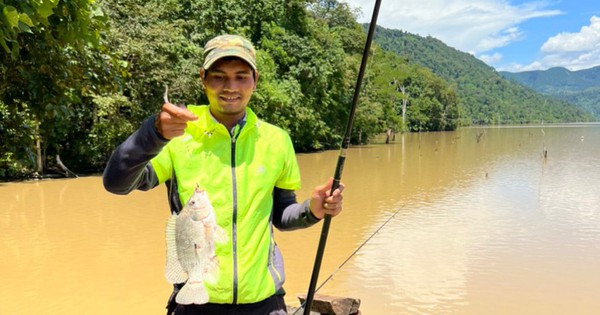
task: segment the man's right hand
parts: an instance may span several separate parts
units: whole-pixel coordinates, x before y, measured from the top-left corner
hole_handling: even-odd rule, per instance
[[[182,107],[169,103],[165,103],[162,107],[160,113],[156,116],[155,125],[158,131],[163,138],[169,140],[175,137],[183,135],[188,122],[197,120],[199,118],[186,108],[182,106]]]

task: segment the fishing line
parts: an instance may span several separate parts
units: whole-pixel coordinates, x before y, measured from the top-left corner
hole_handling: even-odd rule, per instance
[[[382,224],[359,246],[357,248],[339,267],[335,270],[316,288],[315,293],[321,289],[328,281],[332,279],[334,275],[342,269],[346,263],[360,251],[382,228],[388,223],[403,209],[404,209],[405,205],[402,205]],[[294,315],[300,310],[306,306],[306,301],[297,309],[291,314]]]

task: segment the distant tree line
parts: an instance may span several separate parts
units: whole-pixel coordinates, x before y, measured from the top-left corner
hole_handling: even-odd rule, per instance
[[[600,121],[600,87],[592,87],[581,91],[556,91],[548,94],[560,99],[562,99],[570,103],[576,104],[582,108],[588,111],[594,115],[596,121]]]
[[[562,67],[556,67],[545,70],[538,70],[513,73],[509,72],[499,72],[503,77],[529,87],[542,94],[564,100],[581,108],[589,112],[594,116],[596,121],[600,121],[600,80],[600,65],[587,69],[572,71]]]

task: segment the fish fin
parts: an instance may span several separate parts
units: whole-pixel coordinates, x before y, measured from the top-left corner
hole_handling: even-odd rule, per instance
[[[202,281],[192,281],[194,282],[189,282],[184,285],[177,294],[176,299],[176,303],[186,305],[195,304],[205,304],[209,301],[209,297],[205,287]]]
[[[216,257],[213,257],[206,260],[203,269],[204,281],[213,284],[215,284],[219,278],[219,266],[218,261]]]
[[[217,243],[225,243],[227,242],[229,238],[227,233],[224,229],[217,225],[216,226],[214,236],[214,241]]]
[[[166,258],[165,275],[167,279],[170,283],[181,283],[185,282],[188,278],[188,274],[184,270],[179,261],[177,252],[176,239],[176,225],[177,215],[173,215],[167,220],[166,233]]]

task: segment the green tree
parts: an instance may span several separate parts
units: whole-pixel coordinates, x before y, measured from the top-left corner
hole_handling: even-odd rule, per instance
[[[84,96],[83,91],[93,89],[95,68],[86,62],[92,61],[98,64],[97,55],[92,58],[93,50],[99,48],[99,33],[105,26],[105,20],[101,11],[96,8],[91,0],[55,1],[0,1],[1,37],[0,44],[5,52],[0,55],[0,98],[5,118],[25,117],[25,120],[11,119],[3,121],[1,129],[3,142],[0,154],[0,168],[11,169],[7,166],[18,164],[23,167],[15,172],[27,169],[43,170],[47,154],[58,154],[60,139],[63,139],[70,129],[70,116],[73,112],[73,104],[79,103]],[[24,174],[8,174],[17,177]]]

